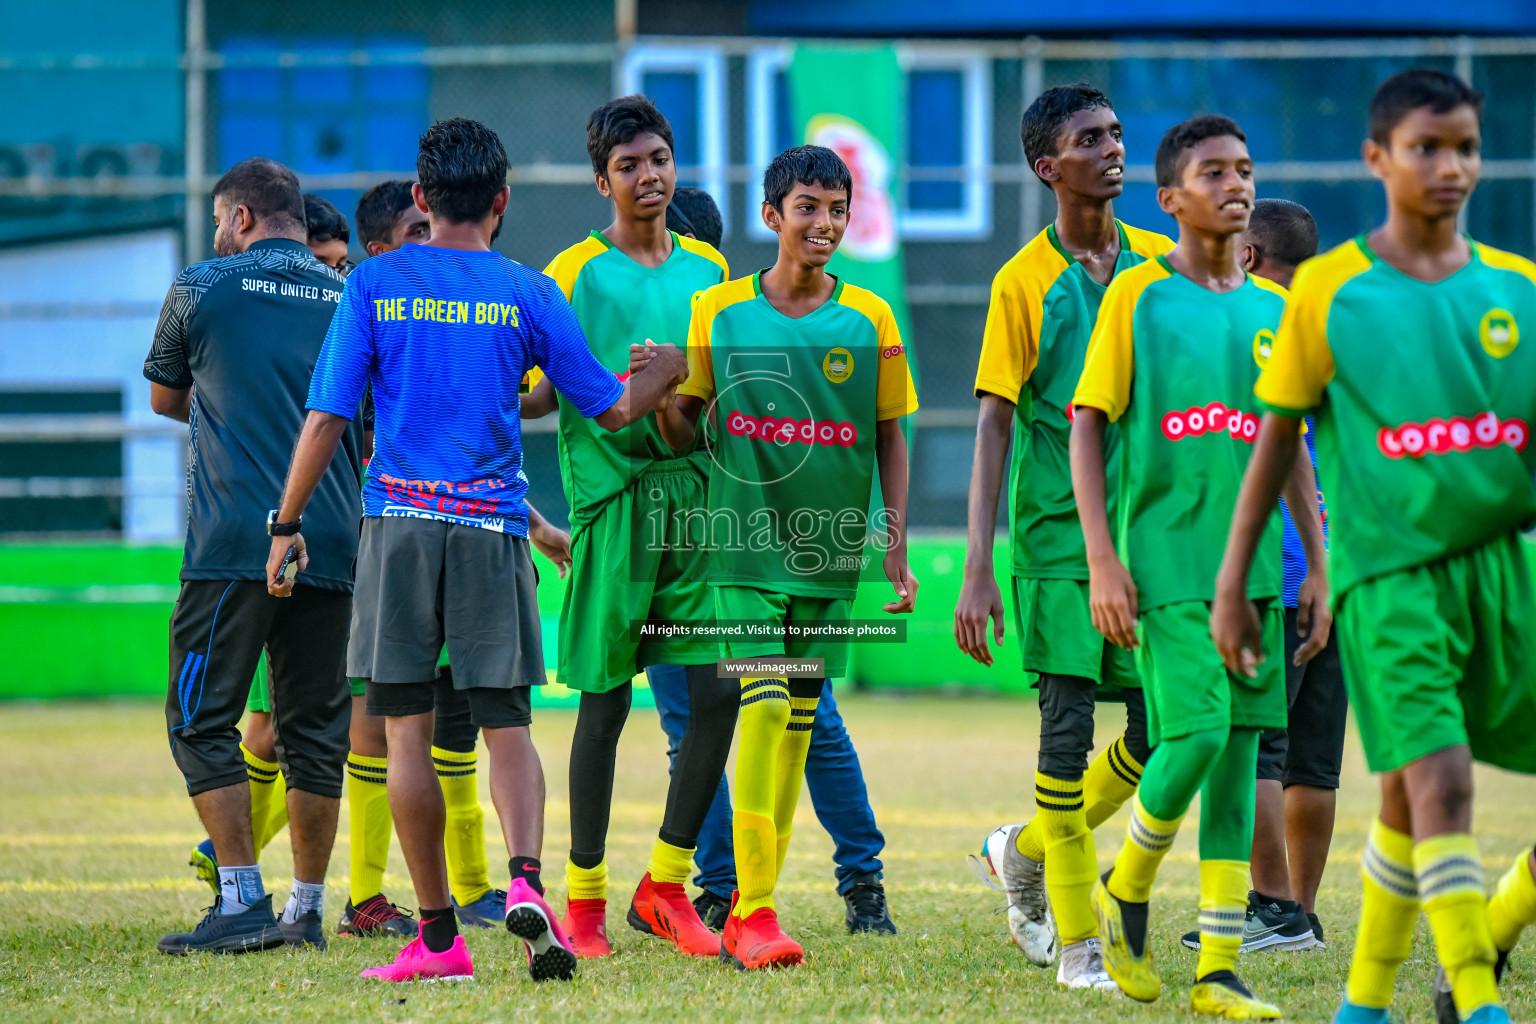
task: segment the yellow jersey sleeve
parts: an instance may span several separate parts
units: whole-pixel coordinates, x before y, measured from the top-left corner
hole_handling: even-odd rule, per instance
[[[1149,260],[1117,275],[1111,283],[1101,303],[1097,320],[1088,345],[1084,367],[1073,400],[1074,406],[1084,406],[1102,410],[1111,422],[1116,421],[1126,412],[1130,401],[1135,368],[1133,325],[1136,305],[1147,286],[1168,276],[1168,272],[1159,261]]]
[[[1038,363],[1038,346],[1045,294],[1068,265],[1043,232],[999,269],[993,280],[974,389],[978,397],[986,393],[995,394],[1015,404]]]
[[[582,269],[588,261],[606,251],[605,244],[590,236],[561,252],[545,268],[543,273],[555,281],[569,303],[572,299],[575,285]]]
[[[543,370],[536,366],[529,369],[522,379],[520,389],[520,393],[525,394],[530,394],[544,378]]]
[[[721,282],[730,281],[728,264],[725,258],[713,247],[705,242],[676,234],[676,239],[686,251],[703,257],[718,265],[721,271]]]
[[[838,301],[843,305],[855,310],[867,318],[876,331],[877,345],[876,362],[877,420],[892,419],[911,414],[918,409],[918,401],[906,351],[892,310],[887,302],[871,291],[845,283]]]
[[[716,392],[711,343],[713,324],[716,317],[722,310],[736,303],[753,299],[755,294],[751,277],[710,287],[694,299],[688,337],[689,376],[676,393],[697,398],[707,403],[712,400]]]
[[[1327,321],[1334,296],[1347,281],[1370,268],[1371,261],[1352,240],[1323,255],[1303,263],[1295,276],[1274,345],[1255,387],[1255,395],[1263,406],[1282,415],[1301,417],[1321,404],[1324,390],[1334,377],[1334,362],[1327,336]]]

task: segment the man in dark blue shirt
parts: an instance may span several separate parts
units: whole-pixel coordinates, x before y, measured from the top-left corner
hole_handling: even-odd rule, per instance
[[[321,898],[336,827],[346,754],[349,706],[344,664],[357,536],[360,430],[346,430],[337,451],[323,463],[307,527],[321,555],[303,566],[306,584],[303,601],[284,603],[268,594],[260,564],[269,546],[264,527],[295,435],[302,424],[309,377],[342,292],[343,278],[314,257],[307,245],[304,208],[297,178],[285,166],[255,157],[232,168],[213,188],[216,258],[186,268],[170,289],[144,369],[155,412],[190,423],[188,463],[188,526],[179,598],[173,615],[167,717],[172,751],[217,854],[219,894],[214,910],[190,933],[165,937],[158,947],[169,954],[205,950],[240,952],[289,943],[322,945]],[[263,647],[269,655],[280,763],[286,782],[294,857],[294,891],[279,923],[264,888],[253,843],[247,770],[237,726]]]
[[[573,976],[576,957],[543,896],[538,874],[543,822],[543,775],[528,732],[530,687],[545,682],[519,430],[519,386],[527,370],[538,365],[569,404],[611,431],[634,423],[687,376],[686,356],[665,344],[649,365],[622,383],[593,357],[568,302],[553,281],[500,255],[488,246],[508,204],[506,153],[495,133],[477,122],[456,118],[436,124],[422,136],[413,196],[432,221],[430,240],[368,259],[353,272],[318,362],[279,517],[286,524],[302,514],[368,386],[375,400],[375,446],[363,490],[364,520],[348,671],[367,680],[367,711],[386,718],[389,799],[420,907],[421,933],[391,964],[362,972],[387,981],[473,976],[473,967],[454,918],[443,848],[444,804],[431,759],[436,662],[446,643],[455,687],[467,692],[473,720],[483,731],[491,761],[490,782],[511,860],[505,925],[525,942],[534,979]],[[288,545],[275,539],[267,558],[269,589],[280,597],[296,592],[278,573]],[[301,566],[308,556],[304,537],[294,536]]]

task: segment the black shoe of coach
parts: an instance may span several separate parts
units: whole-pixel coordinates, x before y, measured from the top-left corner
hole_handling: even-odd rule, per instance
[[[173,955],[186,955],[194,952],[243,953],[274,948],[285,944],[285,937],[272,910],[272,898],[269,893],[243,914],[225,915],[220,913],[220,898],[215,903],[195,929],[188,933],[168,935],[158,942],[157,949],[163,953]]]

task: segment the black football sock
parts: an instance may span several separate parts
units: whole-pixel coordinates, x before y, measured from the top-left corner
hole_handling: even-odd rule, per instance
[[[538,858],[522,857],[512,857],[508,863],[512,879],[523,878],[530,887],[540,895],[544,896],[544,888],[540,879],[541,864]]]
[[[429,951],[436,953],[444,952],[451,948],[458,933],[457,921],[452,908],[433,909],[419,908],[419,915],[421,939]]]

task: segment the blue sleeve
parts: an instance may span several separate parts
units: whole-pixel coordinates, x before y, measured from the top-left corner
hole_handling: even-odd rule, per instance
[[[624,386],[613,373],[601,365],[592,353],[573,310],[554,282],[546,279],[548,284],[543,305],[532,321],[533,360],[551,380],[557,392],[587,418],[598,416],[613,406],[624,392]]]
[[[367,383],[374,352],[372,321],[361,275],[354,273],[348,281],[330,325],[313,373],[306,408],[351,419],[356,416]]]

